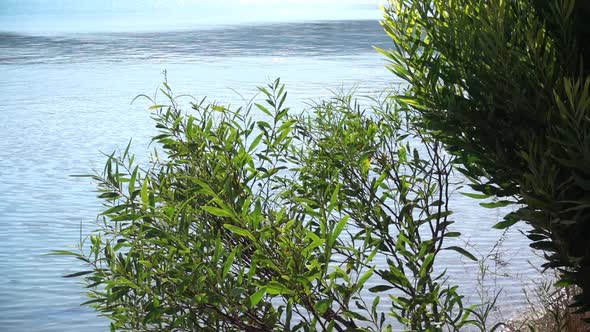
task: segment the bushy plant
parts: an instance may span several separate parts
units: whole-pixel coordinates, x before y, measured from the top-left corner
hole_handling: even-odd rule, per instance
[[[305,113],[295,115],[285,106],[287,93],[278,80],[259,91],[266,101],[235,109],[205,102],[192,103],[192,113],[183,112],[167,83],[162,90],[167,103],[150,106],[159,134],[152,139],[157,146],[148,165],[138,165],[128,146],[122,154],[110,156],[102,173],[87,176],[95,180],[105,207],[99,218],[99,227],[80,248],[80,252],[61,251],[56,254],[73,255],[91,267],[70,276],[84,276],[90,300],[86,302],[111,320],[113,330],[296,331],[362,331],[393,330],[394,319],[408,331],[456,331],[477,321],[469,319],[474,307],[464,308],[457,286],[447,285],[444,272],[434,274],[437,255],[443,250],[451,250],[475,259],[461,247],[444,245],[447,239],[461,234],[450,230],[449,185],[452,159],[442,151],[439,143],[413,125],[414,119],[390,99],[364,101],[370,105],[363,106],[347,95],[316,103]]]
[[[546,263],[542,266],[560,271],[560,285],[578,285],[582,291],[572,304],[582,311],[590,310],[590,164],[590,90],[588,37],[590,33],[590,3],[586,1],[564,0],[457,0],[394,0],[386,10],[384,27],[393,40],[392,49],[383,52],[391,60],[390,69],[411,86],[397,99],[421,113],[423,127],[429,130],[455,156],[462,172],[473,181],[472,187],[480,193],[472,196],[478,198],[498,197],[497,201],[483,204],[488,207],[497,207],[517,203],[518,210],[509,214],[496,226],[503,229],[522,219],[533,227],[528,234],[532,247],[545,251]]]

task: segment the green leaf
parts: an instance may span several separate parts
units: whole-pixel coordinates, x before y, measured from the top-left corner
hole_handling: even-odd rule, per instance
[[[212,105],[211,108],[212,109],[215,111],[222,113],[223,113],[228,110],[226,107],[218,105]]]
[[[275,295],[286,294],[291,294],[294,292],[286,286],[279,282],[275,281],[272,281],[265,285],[267,294]]]
[[[135,190],[135,186],[138,173],[138,167],[136,166],[132,173],[129,184],[129,194],[132,195]]]
[[[332,299],[328,298],[318,301],[314,306],[314,308],[318,311],[320,315],[323,315],[330,307],[332,303]]]
[[[121,211],[125,210],[128,206],[126,205],[117,205],[119,206],[114,206],[101,213],[101,215],[105,215],[114,214]]]
[[[381,292],[389,290],[393,288],[392,286],[384,285],[379,285],[369,288],[369,291],[373,293]]]
[[[226,260],[224,264],[223,270],[222,273],[222,278],[225,279],[232,265],[235,258],[238,247],[237,247],[235,248],[234,248]]]
[[[70,251],[64,250],[54,250],[47,254],[49,256],[81,256],[79,255],[81,254]]]
[[[512,212],[505,216],[503,221],[499,222],[493,226],[493,228],[498,229],[504,229],[510,227],[519,221],[520,221],[520,218],[518,214],[514,212]]]
[[[141,288],[135,283],[124,277],[119,277],[119,278],[108,283],[110,284],[111,288],[114,286],[125,286],[130,287],[137,290],[141,290]]]
[[[215,216],[222,217],[229,217],[227,218],[237,219],[234,213],[225,209],[220,208],[211,206],[201,206],[201,209]]]
[[[426,107],[424,101],[418,98],[410,96],[397,96],[396,98],[400,103],[408,105],[413,107],[417,109],[423,109]]]
[[[494,208],[498,208],[507,206],[511,204],[512,204],[516,203],[511,201],[505,200],[500,200],[500,201],[485,203],[480,203],[480,206],[487,208],[493,209]]]
[[[148,110],[160,109],[161,108],[167,108],[168,106],[169,105],[156,104],[154,105],[152,105],[148,107]]]
[[[517,219],[513,219],[509,220],[504,220],[495,224],[493,227],[493,228],[498,229],[505,229],[515,224],[520,220]]]
[[[253,141],[248,148],[248,152],[251,152],[257,147],[264,135],[265,134],[259,134]]]
[[[430,270],[432,262],[433,262],[435,255],[431,253],[432,254],[427,255],[422,264],[419,272],[420,278],[424,278]]]
[[[262,92],[262,93],[268,97],[272,96],[271,95],[264,87],[258,87],[258,90]]]
[[[85,306],[90,304],[102,302],[106,302],[108,300],[100,298],[98,299],[92,299],[84,302],[79,305],[81,306]]]
[[[142,201],[145,206],[149,205],[149,201],[148,184],[148,179],[146,178],[143,183],[142,186],[140,193],[140,196]]]
[[[330,200],[330,206],[335,206],[338,202],[339,195],[340,189],[340,185],[337,185],[333,191]]]
[[[266,293],[267,292],[267,288],[266,287],[262,287],[256,292],[252,295],[251,295],[249,299],[249,303],[250,307],[255,307],[262,299]]]
[[[554,286],[555,285],[557,287],[567,287],[572,285],[573,283],[571,279],[567,279],[565,278],[555,282]]]
[[[476,199],[486,199],[492,197],[491,195],[486,194],[470,193],[462,192],[461,194],[468,197]]]
[[[76,277],[96,272],[93,270],[86,270],[88,271],[84,271],[76,272],[71,274],[65,275],[62,277],[67,278]]]
[[[456,246],[452,246],[444,248],[444,250],[452,250],[457,252],[470,259],[474,261],[478,261],[478,259],[473,255],[466,250],[460,247]]]
[[[331,236],[330,241],[330,245],[334,245],[333,244],[338,238],[343,230],[347,224],[350,217],[351,216],[347,215],[342,218],[341,219],[336,226]]]
[[[375,269],[375,267],[373,267],[367,271],[360,277],[356,287],[359,289],[360,289],[373,274]]]
[[[254,105],[260,110],[266,114],[266,115],[271,116],[272,116],[272,113],[264,106],[260,104],[256,103]]]
[[[107,192],[98,196],[98,198],[105,199],[115,199],[121,196],[118,193],[114,192]]]
[[[255,240],[255,239],[251,232],[245,229],[229,224],[224,224],[223,226],[230,231],[235,234],[246,237],[253,241]]]
[[[538,250],[543,250],[549,252],[555,252],[556,250],[556,246],[554,242],[550,241],[538,241],[531,243],[530,246],[531,247]]]
[[[359,320],[364,321],[370,321],[365,316],[361,315],[361,314],[354,311],[345,311],[344,314],[345,316]]]
[[[69,175],[69,177],[82,178],[91,178],[96,179],[97,176],[92,174],[72,174],[74,175]]]
[[[139,260],[139,263],[144,266],[148,268],[151,268],[153,266],[151,262],[146,260]]]

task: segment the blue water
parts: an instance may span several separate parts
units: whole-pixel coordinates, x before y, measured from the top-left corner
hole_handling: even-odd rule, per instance
[[[387,1],[383,0],[218,0],[214,1],[194,0],[14,0],[1,0],[0,5],[0,17],[3,31],[15,31],[33,34],[50,34],[92,32],[148,31],[157,32],[175,30],[190,30],[195,28],[214,27],[222,25],[255,24],[276,22],[303,22],[329,20],[378,19],[382,16],[378,4]]]
[[[372,49],[373,44],[387,48],[390,42],[375,19],[380,15],[363,1],[352,2],[332,15],[325,14],[331,4],[297,7],[293,1],[287,6],[272,5],[265,17],[249,16],[233,12],[214,15],[220,7],[212,6],[190,13],[173,13],[178,19],[172,24],[163,19],[167,12],[156,5],[150,6],[151,14],[139,13],[130,5],[120,8],[122,2],[113,1],[112,11],[96,12],[96,2],[87,1],[85,6],[69,12],[70,19],[64,19],[63,11],[74,1],[38,1],[9,1],[0,4],[0,234],[0,331],[106,331],[108,322],[89,309],[78,305],[84,301],[84,289],[77,280],[63,279],[62,275],[78,271],[82,266],[67,257],[44,256],[52,250],[68,248],[95,228],[95,215],[101,209],[90,182],[68,176],[100,168],[105,159],[101,153],[124,147],[130,138],[134,139],[135,153],[148,154],[147,142],[154,129],[144,101],[130,105],[131,98],[140,93],[153,94],[162,79],[162,71],[167,70],[169,81],[176,92],[236,104],[242,102],[238,92],[249,99],[258,86],[280,76],[289,89],[290,103],[300,110],[307,100],[330,96],[332,90],[355,88],[359,95],[375,95],[385,88],[401,84],[384,68],[385,60]],[[502,290],[500,301],[503,316],[508,316],[525,304],[521,288],[530,282],[533,272],[526,262],[533,257],[523,236],[516,229],[509,232],[503,244],[503,254],[492,286]],[[500,212],[481,210],[474,201],[455,195],[454,206],[457,222],[467,241],[485,254],[502,234],[489,228],[502,216]],[[440,260],[468,295],[475,295],[477,267],[454,255]],[[197,1],[185,1],[186,8],[200,8]],[[161,19],[150,24],[149,19],[159,10]]]

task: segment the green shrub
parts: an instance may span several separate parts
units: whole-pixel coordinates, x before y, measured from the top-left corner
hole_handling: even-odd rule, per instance
[[[395,43],[390,51],[382,51],[391,61],[390,70],[410,84],[410,88],[397,99],[421,113],[423,125],[455,156],[462,172],[473,181],[472,187],[481,193],[477,198],[499,197],[499,201],[482,204],[489,207],[505,206],[515,202],[519,208],[496,226],[503,229],[522,219],[533,227],[528,234],[532,248],[543,250],[547,261],[542,267],[557,269],[561,276],[560,285],[575,284],[583,290],[573,303],[583,311],[590,311],[590,181],[590,84],[589,69],[590,3],[586,1],[562,0],[457,0],[396,0],[386,10],[384,27]]]
[[[84,276],[91,305],[112,321],[112,330],[299,331],[392,331],[392,316],[408,331],[457,331],[470,323],[486,330],[484,323],[469,318],[475,307],[464,308],[457,286],[447,285],[445,273],[434,274],[437,254],[446,249],[474,258],[462,248],[444,245],[445,239],[461,235],[450,230],[449,181],[452,160],[442,152],[440,144],[414,126],[410,113],[403,113],[391,99],[368,101],[369,106],[362,106],[348,95],[315,104],[307,113],[292,116],[285,104],[287,93],[278,80],[260,91],[266,102],[235,109],[201,102],[192,104],[192,113],[183,113],[167,84],[161,91],[167,96],[167,104],[151,106],[159,133],[152,140],[158,145],[147,166],[137,165],[129,147],[122,154],[110,156],[102,173],[88,176],[95,180],[105,205],[98,229],[77,252],[60,251],[56,254],[75,255],[91,268],[70,276]],[[369,279],[373,286],[367,289]]]

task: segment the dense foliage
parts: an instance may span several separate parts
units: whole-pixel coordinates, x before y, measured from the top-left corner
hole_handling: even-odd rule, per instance
[[[421,125],[441,140],[462,166],[460,170],[473,181],[472,187],[481,193],[477,198],[500,197],[498,202],[486,204],[491,207],[518,203],[518,210],[508,215],[496,227],[507,227],[522,219],[533,227],[528,234],[534,248],[543,250],[547,261],[544,267],[558,269],[562,275],[561,285],[575,284],[583,290],[573,303],[583,311],[590,310],[590,165],[590,83],[589,70],[590,2],[579,0],[456,0],[395,0],[386,11],[384,27],[395,43],[392,49],[384,52],[391,61],[390,70],[410,84],[410,88],[397,99],[418,111],[423,116]]]
[[[448,206],[451,159],[441,151],[441,145],[415,127],[410,113],[404,113],[390,100],[364,100],[369,106],[360,106],[348,95],[317,103],[303,114],[293,115],[285,105],[287,93],[278,80],[260,91],[266,102],[235,109],[201,102],[192,104],[192,112],[184,114],[166,83],[162,91],[169,103],[151,107],[159,134],[152,139],[157,146],[148,166],[137,165],[129,147],[119,155],[110,156],[102,173],[93,175],[106,206],[99,219],[99,228],[77,252],[60,251],[56,254],[75,255],[91,268],[71,275],[84,276],[91,299],[87,302],[112,321],[112,330],[295,331],[379,331],[402,327],[414,331],[456,331],[469,324],[486,331],[485,320],[491,306],[464,307],[457,286],[447,285],[444,271],[435,267],[437,254],[446,249],[476,259],[462,248],[444,243],[460,233],[449,230],[451,212]]]

